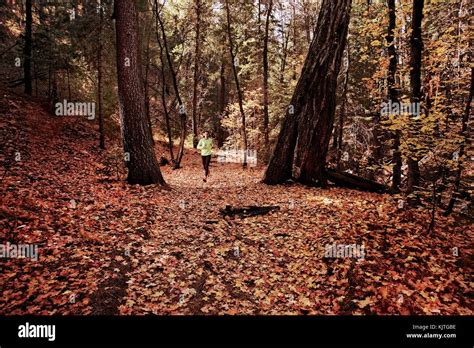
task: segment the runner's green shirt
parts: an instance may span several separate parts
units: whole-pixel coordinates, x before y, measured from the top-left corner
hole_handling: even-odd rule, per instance
[[[212,143],[213,143],[211,138],[205,139],[206,138],[201,138],[197,146],[197,149],[201,150],[201,155],[203,156],[207,156],[211,155],[212,149]]]

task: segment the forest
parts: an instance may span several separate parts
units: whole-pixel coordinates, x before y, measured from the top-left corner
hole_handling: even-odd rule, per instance
[[[473,171],[471,135],[473,81],[472,24],[474,4],[466,0],[0,0],[0,315],[42,314],[47,315],[135,314],[212,315],[472,315],[473,199]]]

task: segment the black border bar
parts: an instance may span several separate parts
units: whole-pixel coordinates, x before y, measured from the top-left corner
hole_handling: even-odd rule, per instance
[[[306,344],[321,346],[321,344],[339,345],[374,344],[395,345],[406,344],[416,346],[437,346],[446,345],[453,347],[462,345],[473,347],[473,316],[2,316],[0,320],[0,348],[7,348],[18,345],[25,346],[57,346],[61,344],[97,344],[101,345],[112,344],[116,346],[122,344],[157,344],[161,346],[191,344],[195,346],[201,344],[216,344],[223,346],[234,344],[256,345],[275,344],[292,346]],[[19,326],[28,323],[38,325],[55,325],[55,341],[50,342],[45,338],[18,338]],[[422,333],[456,334],[456,338],[407,338],[407,334]],[[419,327],[428,327],[424,331]]]

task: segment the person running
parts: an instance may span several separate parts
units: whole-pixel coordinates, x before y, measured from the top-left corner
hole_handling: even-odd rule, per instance
[[[202,163],[204,168],[205,174],[203,181],[206,182],[209,174],[209,168],[211,160],[211,156],[213,143],[212,138],[209,138],[209,132],[205,131],[197,146],[197,150],[201,150]]]

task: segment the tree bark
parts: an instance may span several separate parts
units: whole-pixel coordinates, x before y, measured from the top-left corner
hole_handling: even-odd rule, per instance
[[[166,101],[166,80],[164,70],[162,52],[161,54],[161,64],[162,86],[161,95],[163,108],[168,139],[168,145],[171,163],[175,164],[175,159],[173,149],[173,141],[170,123],[170,117]]]
[[[201,5],[201,0],[195,0],[196,19],[195,42],[194,67],[193,95],[192,125],[193,135],[193,147],[196,148],[198,143],[198,128],[197,121],[198,93],[199,75],[200,53],[200,39]]]
[[[226,11],[227,25],[227,31],[229,44],[229,48],[231,59],[232,69],[236,86],[237,91],[239,108],[241,116],[242,122],[241,133],[242,131],[243,144],[244,150],[243,167],[247,167],[247,154],[248,146],[246,128],[246,118],[243,106],[243,94],[240,85],[236,65],[235,58],[234,45],[232,35],[231,25],[230,12],[229,0],[225,0]]]
[[[389,14],[388,30],[386,38],[388,47],[389,65],[387,80],[388,88],[388,96],[389,102],[396,103],[398,102],[398,91],[395,78],[397,69],[397,54],[395,46],[394,34],[396,26],[396,4],[395,0],[388,0],[388,16]],[[393,134],[392,157],[393,166],[392,177],[392,184],[391,188],[394,193],[399,192],[399,189],[401,181],[401,176],[402,160],[400,148],[400,131],[396,130]]]
[[[347,58],[347,68],[345,74],[343,90],[341,100],[341,106],[339,114],[337,138],[337,157],[336,164],[339,171],[341,164],[341,160],[343,140],[343,131],[346,111],[347,97],[347,91],[349,78],[350,60],[350,51],[348,43],[346,50]]]
[[[173,141],[170,123],[170,117],[166,99],[167,89],[167,84],[165,70],[165,60],[163,55],[164,53],[163,45],[160,38],[159,34],[158,23],[158,9],[155,12],[155,33],[157,42],[159,47],[160,61],[160,70],[162,82],[161,85],[161,98],[166,128],[168,139],[168,146],[170,157],[171,163],[175,163],[173,148]],[[155,7],[157,4],[155,2]]]
[[[149,124],[152,131],[153,132],[152,122],[151,121],[150,108],[149,85],[148,81],[149,81],[150,59],[150,49],[151,30],[145,31],[146,41],[146,56],[145,54],[146,60],[145,67],[144,82],[143,80],[144,85],[145,103],[147,119]],[[151,24],[146,23],[147,28]],[[154,141],[153,136],[152,139]]]
[[[411,103],[419,103],[421,99],[421,75],[422,53],[423,47],[421,26],[422,22],[423,14],[424,0],[414,0],[413,4],[412,21],[410,43],[411,47],[410,62],[410,74],[411,96]],[[408,176],[407,193],[411,193],[419,186],[420,180],[420,176],[419,165],[417,155],[415,150],[411,150],[408,157]],[[414,132],[412,134],[416,140],[419,134],[420,127],[419,120],[415,118],[415,115],[411,115],[411,128]]]
[[[292,177],[305,184],[311,185],[318,184],[325,187],[326,181],[325,171],[326,157],[334,120],[337,79],[346,42],[351,4],[351,0],[323,0],[312,42],[282,127],[275,150],[266,171],[263,181],[268,184],[275,184],[282,183]]]
[[[470,89],[468,98],[462,120],[461,136],[463,137],[463,141],[460,146],[460,149],[458,155],[458,165],[456,173],[453,191],[452,195],[447,208],[444,215],[448,215],[452,212],[456,200],[456,196],[458,193],[460,188],[462,171],[463,169],[463,155],[464,157],[466,143],[468,142],[469,137],[469,133],[468,129],[471,106],[474,88],[474,68],[471,67],[471,76]]]
[[[284,28],[282,23],[282,37],[283,35],[282,42],[282,51],[280,69],[280,83],[284,83],[284,76],[286,68],[288,51],[288,47],[290,35],[290,26],[285,33]]]
[[[138,184],[142,185],[155,184],[165,185],[159,166],[153,146],[152,133],[147,120],[145,106],[144,89],[141,69],[138,21],[138,15],[135,2],[115,1],[114,6],[116,25],[117,59],[117,73],[120,119],[125,153],[129,160],[127,161],[128,173],[127,181],[131,184]]]
[[[102,3],[99,3],[99,30],[98,39],[99,43],[98,52],[98,63],[97,67],[98,79],[98,103],[97,101],[98,106],[99,126],[99,145],[100,149],[105,149],[105,145],[104,122],[104,117],[102,107],[102,53],[103,47],[102,38],[103,16],[103,12]]]
[[[24,92],[29,95],[33,94],[32,93],[32,88],[31,65],[32,43],[32,0],[26,0],[26,17],[24,50],[23,49],[24,61],[23,65],[24,69],[24,84],[25,82]]]
[[[226,87],[225,66],[225,60],[223,56],[221,58],[218,87],[217,99],[218,109],[218,115],[214,115],[214,129],[218,147],[221,147],[223,144],[225,139],[225,135],[221,125],[219,116],[223,119],[227,102],[226,99],[227,91]]]
[[[181,135],[180,136],[179,147],[174,164],[174,169],[180,168],[184,153],[184,142],[186,139],[186,123],[187,117],[186,110],[182,101],[181,96],[179,92],[178,83],[176,76],[176,71],[174,70],[173,63],[169,50],[168,44],[168,40],[166,37],[165,27],[159,13],[158,8],[158,2],[159,1],[155,0],[155,4],[156,18],[160,26],[161,32],[161,36],[163,40],[163,46],[166,57],[171,74],[173,84],[173,88],[178,102],[178,112],[180,116]]]
[[[268,59],[268,52],[269,30],[269,26],[273,4],[273,0],[269,0],[266,17],[265,28],[263,51],[263,95],[264,99],[263,108],[263,122],[264,144],[264,156],[265,160],[268,160],[269,148],[269,110],[268,106],[269,102],[269,91],[268,80],[269,76]]]
[[[169,68],[172,76],[172,80],[173,86],[178,103],[179,110],[181,131],[179,148],[177,156],[175,160],[174,168],[176,169],[180,167],[181,160],[184,154],[184,144],[186,136],[186,126],[187,114],[185,110],[184,105],[180,96],[177,80],[176,73],[174,69],[169,49],[165,30],[164,25],[159,13],[157,0],[155,0],[155,4],[156,18],[160,25],[163,42],[164,49],[166,56]]]

